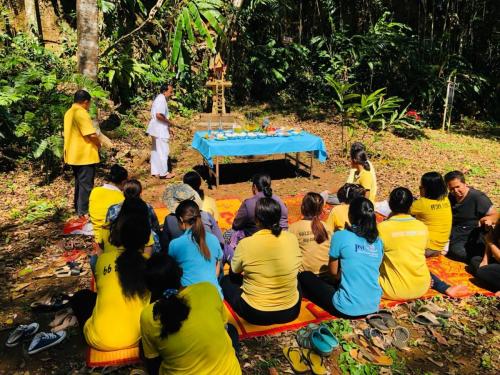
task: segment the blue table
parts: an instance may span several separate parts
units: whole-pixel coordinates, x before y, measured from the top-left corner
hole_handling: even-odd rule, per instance
[[[306,132],[296,135],[285,137],[275,137],[235,139],[230,139],[222,141],[218,141],[214,139],[206,139],[204,136],[208,133],[205,131],[200,131],[195,133],[191,146],[201,154],[204,160],[208,165],[210,172],[215,175],[217,187],[219,184],[219,157],[230,156],[243,156],[260,155],[285,154],[285,158],[289,157],[296,162],[297,167],[301,165],[309,169],[310,178],[312,178],[313,157],[317,159],[321,162],[325,161],[327,157],[326,149],[323,140],[319,137]],[[310,164],[306,165],[300,161],[300,152],[308,152],[310,155]],[[295,153],[295,157],[288,154]],[[215,174],[213,169],[215,165]]]

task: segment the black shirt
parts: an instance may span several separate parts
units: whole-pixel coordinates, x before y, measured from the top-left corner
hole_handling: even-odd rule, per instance
[[[478,227],[478,221],[487,214],[487,213],[493,205],[492,201],[482,192],[473,188],[469,188],[469,192],[465,197],[462,202],[457,202],[456,198],[451,194],[449,194],[449,198],[452,210],[452,230],[456,230],[469,232]]]

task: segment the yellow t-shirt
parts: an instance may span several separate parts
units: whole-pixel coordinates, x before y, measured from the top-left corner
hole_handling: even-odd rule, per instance
[[[431,279],[425,256],[425,250],[428,239],[428,230],[424,223],[421,222],[409,215],[396,215],[378,225],[379,234],[384,246],[384,255],[380,270],[380,274],[379,281],[383,291],[384,298],[395,300],[406,300],[418,298],[427,292],[430,286]]]
[[[220,216],[216,205],[216,201],[213,197],[204,196],[203,203],[201,209],[206,212],[210,213],[214,218],[217,222],[218,221]]]
[[[96,242],[101,243],[101,230],[104,224],[109,207],[115,204],[121,203],[124,199],[123,193],[117,187],[107,187],[106,185],[101,187],[97,187],[92,190],[89,197],[89,211],[90,219],[92,223]]]
[[[349,220],[348,215],[349,205],[342,203],[342,204],[334,206],[331,211],[326,222],[327,229],[333,232],[345,229],[345,223],[349,224]]]
[[[145,307],[141,315],[141,323],[142,341],[145,357],[149,359],[161,357],[162,361],[159,373],[163,375],[195,374],[200,375],[237,375],[241,374],[241,369],[225,327],[227,316],[223,303],[216,288],[211,283],[204,282],[191,285],[179,292],[179,296],[183,297],[190,307],[188,318],[181,323],[181,327],[179,331],[164,338],[160,338],[161,324],[159,319],[155,320],[153,314],[154,303]]]
[[[369,190],[369,200],[373,203],[375,203],[376,192],[377,190],[376,183],[374,179],[371,171],[368,171],[364,169],[363,168],[360,172],[355,174],[354,179],[354,184],[358,184],[362,186],[367,190]]]
[[[292,307],[298,302],[299,296],[297,288],[297,275],[302,263],[302,256],[298,241],[295,235],[286,231],[282,231],[279,237],[274,236],[270,230],[260,230],[251,236],[241,240],[237,246],[231,262],[231,267],[234,272],[239,273],[243,272],[242,298],[252,307],[261,311],[275,311],[284,310]]]
[[[103,227],[100,229],[100,233],[99,237],[101,241],[103,244],[103,249],[102,247],[103,252],[123,251],[123,248],[118,248],[114,245],[109,242],[110,230],[109,228]],[[154,245],[154,238],[152,234],[151,234],[148,242],[145,246],[145,247],[149,247]],[[149,257],[145,255],[146,259],[147,258]]]
[[[138,343],[140,336],[140,317],[142,309],[149,303],[150,295],[148,292],[143,298],[135,297],[130,299],[126,299],[123,294],[116,269],[116,260],[121,253],[120,251],[112,251],[103,253],[98,257],[95,270],[95,275],[97,294],[97,300],[92,315],[86,322],[83,330],[87,343],[98,350],[107,351],[122,349],[133,346]]]
[[[329,238],[320,244],[315,241],[313,233],[311,229],[311,220],[301,220],[294,223],[289,227],[289,232],[295,234],[299,242],[300,249],[302,253],[302,264],[299,271],[310,271],[316,274],[323,274],[328,272],[329,250],[330,246],[331,232],[327,230]],[[326,224],[322,222],[323,226],[326,228]]]
[[[99,160],[98,147],[84,137],[96,133],[96,129],[92,126],[92,121],[88,112],[80,105],[75,103],[65,114],[64,119],[64,163],[71,165],[87,165],[99,163],[100,159]]]
[[[376,174],[375,168],[372,162],[368,161],[369,166],[370,164],[370,172],[372,176],[373,183],[372,186],[373,190],[373,195],[376,197],[377,192],[378,188]],[[355,183],[355,177],[357,170],[358,169],[351,168],[346,182],[349,183]]]
[[[425,224],[428,228],[429,234],[428,248],[433,250],[442,251],[449,241],[452,223],[452,211],[448,196],[441,200],[434,200],[422,197],[413,202],[410,213]]]

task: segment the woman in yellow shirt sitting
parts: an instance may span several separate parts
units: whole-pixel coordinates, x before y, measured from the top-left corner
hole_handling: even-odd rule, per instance
[[[201,189],[201,185],[202,181],[201,177],[196,171],[191,171],[186,173],[183,177],[183,183],[189,185],[192,189],[196,191],[200,197],[203,203],[200,209],[203,211],[207,212],[214,217],[215,220],[218,221],[220,216],[216,205],[216,201],[214,198],[210,197],[205,194],[204,190]]]
[[[326,225],[320,219],[323,209],[324,203],[323,199],[319,193],[309,192],[304,196],[301,207],[302,219],[290,225],[289,232],[295,234],[298,240],[302,255],[302,263],[300,271],[310,271],[317,275],[325,276],[328,272],[329,248],[329,240],[331,233],[327,232]]]
[[[301,298],[298,288],[297,274],[302,263],[302,256],[297,237],[293,234],[282,230],[280,223],[281,211],[280,204],[272,198],[265,197],[257,200],[255,208],[255,218],[258,230],[252,236],[244,238],[238,243],[231,261],[231,273],[222,279],[221,285],[225,299],[242,318],[253,324],[266,325],[290,322],[298,317],[300,310]]]
[[[356,170],[354,174],[354,178],[353,183],[361,185],[365,190],[365,197],[369,199],[373,204],[375,203],[376,193],[376,185],[373,174],[371,172],[371,167],[366,152],[363,150],[358,150],[357,152],[351,153],[351,164],[352,168]]]
[[[426,257],[438,256],[443,252],[448,245],[452,226],[452,212],[446,185],[442,176],[437,172],[427,172],[421,177],[420,188],[420,198],[413,202],[410,212],[415,218],[421,221],[427,226],[429,233],[429,237],[425,253]]]
[[[380,274],[379,281],[382,288],[384,298],[394,300],[407,300],[419,298],[431,287],[441,293],[454,297],[460,297],[468,294],[467,288],[461,285],[451,286],[441,280],[435,275],[430,273],[426,263],[425,252],[428,241],[428,229],[424,223],[408,214],[413,202],[413,195],[407,188],[399,187],[391,192],[389,199],[389,206],[392,212],[391,216],[385,221],[378,225],[379,234],[384,246],[384,254],[382,263],[380,267]]]
[[[98,350],[109,351],[127,348],[136,345],[140,338],[140,315],[143,308],[149,303],[150,295],[144,280],[144,272],[146,261],[142,251],[150,238],[151,229],[147,218],[147,206],[142,201],[144,215],[128,210],[126,202],[123,206],[117,219],[111,227],[109,240],[114,248],[99,255],[95,270],[95,282],[97,293],[87,290],[78,291],[72,298],[70,303],[88,344]]]
[[[149,375],[183,374],[212,375],[218,374],[231,375],[240,375],[241,371],[231,340],[226,330],[227,314],[216,287],[208,282],[202,282],[183,287],[181,285],[182,271],[172,257],[164,254],[155,254],[148,260],[146,268],[146,282],[154,297],[158,296],[158,300],[143,309],[141,316],[142,345]],[[229,325],[233,330],[237,337],[234,327]]]
[[[348,216],[349,204],[355,199],[359,197],[364,197],[366,190],[360,185],[349,183],[345,183],[339,190],[337,194],[338,199],[340,204],[333,207],[326,222],[327,229],[333,232],[345,229],[346,225],[350,224]]]

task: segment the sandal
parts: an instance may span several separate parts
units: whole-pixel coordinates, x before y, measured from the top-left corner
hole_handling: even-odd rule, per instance
[[[403,349],[407,348],[407,345],[410,337],[410,333],[409,330],[404,327],[399,326],[394,329],[392,336],[393,338],[393,344],[399,349]]]
[[[383,350],[385,350],[389,345],[389,344],[386,338],[383,333],[379,330],[375,328],[367,328],[363,331],[364,337],[375,346]]]
[[[301,352],[300,348],[296,347],[283,347],[283,353],[285,357],[291,365],[293,371],[300,374],[305,373],[309,371],[309,365],[305,362]]]
[[[49,327],[55,327],[61,324],[65,317],[73,313],[71,308],[67,308],[56,313],[53,320],[49,323]]]
[[[377,329],[382,332],[385,333],[389,332],[389,328],[386,324],[384,320],[384,316],[380,314],[371,314],[366,317],[366,319],[367,323],[371,325],[372,327]]]
[[[310,338],[311,330],[307,328],[309,327],[306,327],[299,329],[296,334],[296,340],[299,346],[303,348],[310,349],[311,349],[311,345]]]
[[[416,315],[415,320],[417,323],[428,326],[440,326],[440,322],[437,319],[435,315],[428,311],[424,312],[423,312]]]
[[[309,365],[311,370],[314,375],[325,375],[327,374],[327,370],[324,364],[324,358],[313,351],[309,349],[302,349],[301,351],[303,356],[306,360]]]
[[[63,294],[62,293],[57,295],[46,295],[35,301],[30,304],[30,306],[33,310],[44,311],[56,311],[61,309],[67,306],[69,302],[69,295]]]
[[[386,309],[381,309],[383,310],[379,310],[378,315],[382,316],[382,318],[385,324],[389,329],[393,329],[397,327],[398,325],[393,317],[392,313],[391,311]]]
[[[433,314],[438,317],[445,318],[449,318],[453,315],[449,311],[440,307],[434,303],[432,302],[427,302],[427,303],[419,307],[418,312],[423,312],[427,311]]]
[[[78,325],[78,323],[77,318],[73,315],[67,315],[63,318],[62,322],[59,325],[52,328],[51,331],[55,333],[56,332],[65,330],[68,328],[73,327]]]

